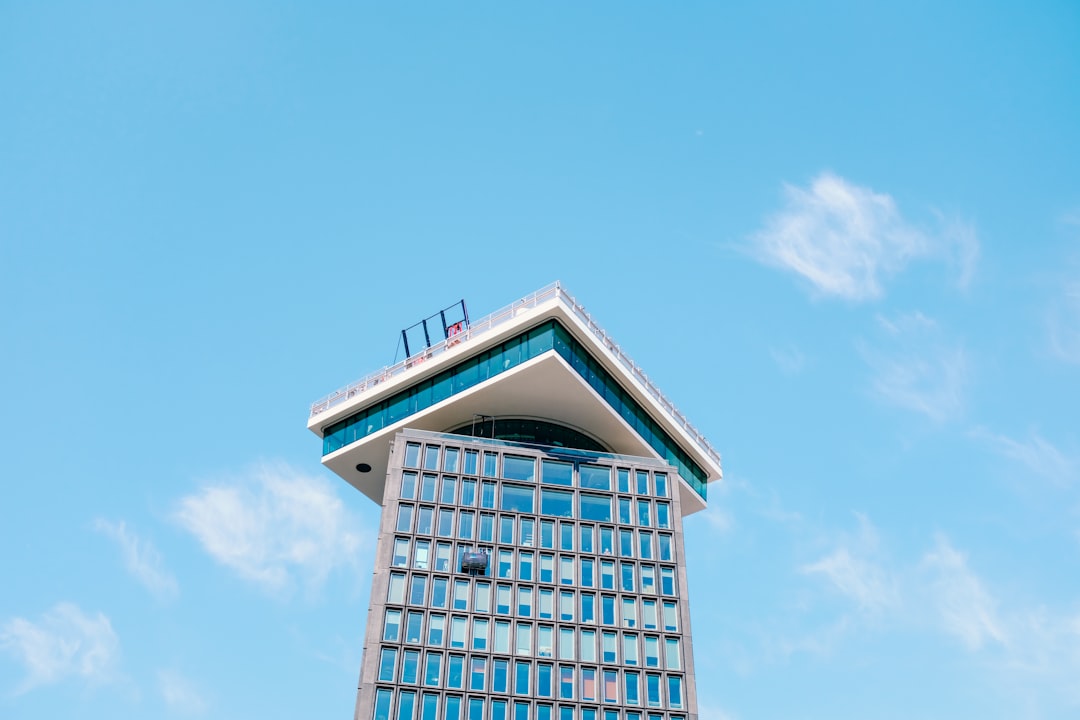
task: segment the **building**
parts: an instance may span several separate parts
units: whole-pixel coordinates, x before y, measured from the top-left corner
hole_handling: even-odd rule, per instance
[[[707,483],[721,479],[720,456],[557,282],[477,322],[439,325],[438,342],[314,404],[308,426],[323,439],[323,463],[382,507],[355,718],[366,720],[697,720],[696,694],[682,526],[683,517],[705,508]]]

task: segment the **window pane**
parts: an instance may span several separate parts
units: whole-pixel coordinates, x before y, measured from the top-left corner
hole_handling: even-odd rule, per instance
[[[572,517],[573,513],[573,493],[568,491],[560,491],[545,488],[541,490],[541,514],[559,517]]]
[[[534,489],[530,487],[504,484],[502,488],[502,494],[500,507],[502,510],[526,513],[534,513],[534,497],[535,493]]]
[[[573,478],[573,466],[571,463],[548,460],[542,460],[541,465],[541,482],[545,484],[550,484],[566,486],[571,486]]]
[[[535,482],[535,458],[511,455],[505,455],[503,459],[503,479]]]
[[[580,498],[581,508],[580,519],[587,520],[605,522],[610,522],[612,518],[611,507],[611,498],[607,496],[582,493]]]
[[[611,468],[604,466],[582,465],[579,467],[580,487],[592,489],[611,490]]]

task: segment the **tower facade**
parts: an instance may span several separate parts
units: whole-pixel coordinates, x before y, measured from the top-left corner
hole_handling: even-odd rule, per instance
[[[309,427],[323,438],[324,463],[382,506],[356,711],[357,720],[696,720],[697,712],[682,517],[704,507],[706,483],[721,478],[719,456],[565,291],[556,283],[313,405]]]

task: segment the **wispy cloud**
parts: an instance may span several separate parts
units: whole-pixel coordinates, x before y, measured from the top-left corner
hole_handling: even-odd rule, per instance
[[[770,352],[772,359],[781,371],[786,375],[792,376],[800,374],[804,368],[806,361],[805,355],[795,346],[789,346],[788,348],[782,349],[773,348]]]
[[[874,347],[860,342],[859,350],[873,372],[872,385],[874,393],[887,403],[923,414],[938,423],[959,415],[963,408],[965,392],[969,375],[969,362],[961,343],[949,341],[934,321],[918,312],[891,320],[878,316],[878,325],[884,332],[884,339]]]
[[[929,591],[940,621],[945,630],[958,638],[969,650],[977,650],[991,642],[1007,646],[1008,640],[1003,623],[998,614],[995,600],[985,588],[981,580],[968,566],[967,557],[954,548],[945,535],[939,535],[936,540],[936,546],[923,557],[921,566],[929,577]]]
[[[980,427],[971,432],[973,436],[986,442],[999,454],[1025,467],[1034,474],[1044,478],[1059,486],[1071,485],[1077,474],[1076,462],[1036,432],[1031,430],[1028,440],[1016,440],[1007,436],[996,434]]]
[[[157,675],[158,688],[167,705],[176,712],[187,715],[200,715],[206,711],[207,704],[202,695],[188,678],[174,670],[160,670]]]
[[[174,576],[165,568],[163,558],[151,541],[140,537],[128,528],[124,522],[111,522],[99,517],[94,523],[94,528],[117,543],[121,551],[126,569],[153,594],[162,599],[174,598],[178,592],[178,585]]]
[[[252,467],[245,475],[206,486],[197,493],[182,498],[175,513],[176,520],[197,538],[204,549],[217,561],[268,591],[279,592],[302,580],[310,591],[317,590],[334,568],[353,565],[363,544],[361,532],[332,487],[326,481],[303,473],[284,464],[265,463]]]
[[[56,605],[36,622],[19,617],[8,619],[0,629],[0,648],[13,655],[24,667],[26,676],[15,692],[20,694],[37,687],[53,684],[71,677],[78,677],[91,682],[102,682],[112,679],[119,652],[119,641],[108,618],[100,612],[95,615],[85,613],[75,604],[63,602]]]
[[[884,296],[883,281],[905,268],[914,258],[937,256],[953,261],[958,267],[961,286],[970,282],[978,255],[978,242],[972,225],[942,218],[944,229],[934,235],[918,229],[903,218],[891,196],[853,183],[835,174],[824,172],[816,177],[807,189],[784,184],[785,205],[781,210],[766,219],[765,227],[750,237],[751,251],[762,262],[797,274],[808,280],[819,294],[857,301],[875,299]]]
[[[859,531],[854,537],[846,538],[839,543],[835,550],[815,562],[803,565],[799,570],[805,575],[819,575],[827,579],[834,589],[854,602],[863,612],[878,612],[894,604],[897,599],[895,583],[875,559],[879,542],[876,529],[865,515],[856,514],[859,524]]]

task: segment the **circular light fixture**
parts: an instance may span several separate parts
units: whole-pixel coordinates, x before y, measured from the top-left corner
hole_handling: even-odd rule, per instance
[[[371,465],[364,463],[360,463],[356,465],[356,470],[362,473],[369,473],[372,469]]]

